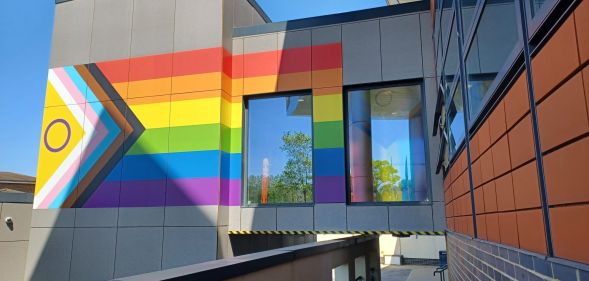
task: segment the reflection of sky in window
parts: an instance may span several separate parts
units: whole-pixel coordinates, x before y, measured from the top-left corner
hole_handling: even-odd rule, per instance
[[[454,144],[454,150],[459,145],[461,141],[464,137],[465,132],[464,131],[464,115],[462,111],[461,111],[456,113],[456,114],[452,120],[450,125],[451,135],[455,143]]]
[[[247,154],[249,175],[262,175],[263,159],[266,158],[269,160],[269,175],[277,175],[281,173],[286,163],[287,159],[286,154],[279,148],[282,144],[282,136],[287,132],[302,132],[310,136],[312,131],[312,124],[311,116],[299,116],[287,115],[286,104],[287,97],[278,97],[274,98],[256,99],[249,100],[248,117],[248,150]],[[310,99],[303,101],[310,103]]]
[[[409,121],[406,119],[399,120],[374,119],[371,121],[372,131],[372,160],[387,160],[399,171],[398,175],[403,179],[405,175],[405,159],[407,159],[407,166],[411,165],[410,158],[411,154],[409,136]],[[411,179],[411,169],[408,173]]]

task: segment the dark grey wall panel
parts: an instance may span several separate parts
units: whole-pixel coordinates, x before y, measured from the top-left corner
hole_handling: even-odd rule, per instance
[[[348,206],[347,211],[347,226],[348,230],[389,230],[388,213],[387,206]]]
[[[249,53],[269,51],[273,51],[277,49],[277,44],[278,40],[277,37],[277,33],[270,33],[272,34],[267,34],[256,36],[248,37],[244,38],[244,53]]]
[[[309,46],[311,45],[311,30],[301,30],[299,31],[293,31],[283,32],[277,33],[278,39],[278,49],[282,49],[297,48]]]
[[[73,236],[73,228],[31,228],[29,247],[27,255],[27,264],[25,270],[25,280],[59,281],[64,280],[69,280],[71,256]]]
[[[222,0],[176,0],[174,39],[174,51],[182,51],[206,48],[217,47],[222,46],[222,27],[223,23],[222,12]]]
[[[114,277],[120,277],[160,270],[161,266],[163,235],[163,227],[134,227],[132,228],[119,228],[117,235],[116,255],[115,272]]]
[[[292,230],[309,229],[313,229],[313,207],[278,207],[277,210],[277,230]]]
[[[217,227],[165,227],[164,232],[162,267],[164,269],[199,263],[216,259],[217,253]]]
[[[141,0],[139,1],[134,1],[134,6],[132,32],[131,53],[131,57],[159,54],[173,52],[174,24],[175,6],[176,0]]]
[[[342,26],[343,62],[344,67],[343,76],[344,85],[347,85],[382,81],[381,60],[381,49],[379,20],[368,21],[346,24]]]
[[[74,240],[73,244],[70,280],[108,280],[114,278],[115,249],[117,228],[76,228],[74,231]]]
[[[432,209],[431,205],[424,205],[420,206],[419,205],[415,206],[389,206],[389,224],[391,230],[401,230],[399,231],[408,230],[433,230]]]
[[[251,6],[247,1],[248,0],[235,0],[234,7],[234,27],[252,26],[253,22],[253,18],[252,14],[254,13],[254,9]]]
[[[433,41],[433,25],[432,18],[430,13],[419,13],[420,20],[421,36],[421,52],[423,64],[423,77],[435,77],[435,61]]]
[[[341,25],[335,25],[331,26],[316,28],[312,28],[312,45],[320,45],[334,43],[340,43],[342,40],[342,29]]]
[[[382,70],[383,80],[397,80],[422,77],[422,62],[419,13],[410,15],[401,16],[382,19],[380,32],[381,36],[382,66]]]
[[[94,11],[94,18],[92,28],[92,41],[90,55],[90,61],[94,62],[112,60],[126,58],[130,57],[131,33],[131,28],[133,9],[133,0],[100,0],[95,2]]]
[[[89,0],[85,1],[73,1],[60,4],[55,6],[54,28],[52,38],[52,47],[50,63],[50,68],[71,65],[88,63],[90,60],[90,52],[91,38],[94,4],[94,0]]]
[[[439,136],[432,136],[433,128],[433,120],[435,112],[437,93],[437,84],[435,78],[424,78],[424,88],[425,102],[427,115],[426,122],[428,126],[426,132],[428,140],[429,160],[429,173],[431,181],[431,197],[433,201],[444,201],[442,174],[435,174],[435,167],[438,157],[438,151],[440,139]]]

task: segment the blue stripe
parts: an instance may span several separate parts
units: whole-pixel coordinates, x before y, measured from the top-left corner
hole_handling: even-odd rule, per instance
[[[314,176],[343,176],[345,173],[345,152],[344,148],[326,148],[324,149],[314,149],[313,160],[313,164]]]
[[[242,157],[241,153],[232,153],[222,152],[221,157],[221,162],[222,168],[221,173],[221,177],[225,179],[241,179],[241,165]]]
[[[123,159],[123,163],[122,180],[153,180],[169,178],[194,178],[219,177],[220,173],[220,168],[219,164],[220,160],[219,150],[210,150],[208,151],[201,151],[155,154],[133,155],[126,155]]]

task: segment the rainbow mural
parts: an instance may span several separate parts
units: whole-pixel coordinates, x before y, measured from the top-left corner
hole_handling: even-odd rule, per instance
[[[49,70],[34,208],[91,208],[214,205],[239,206],[241,202],[242,140],[242,118],[243,96],[307,89],[313,92],[314,161],[315,203],[346,202],[344,163],[344,136],[342,94],[342,55],[340,42],[280,50],[232,55],[221,47],[56,68]]]

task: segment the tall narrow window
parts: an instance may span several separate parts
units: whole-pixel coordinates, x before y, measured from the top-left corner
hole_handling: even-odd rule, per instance
[[[348,91],[348,116],[347,120],[350,198],[351,202],[386,202],[409,201],[425,201],[428,197],[425,158],[424,130],[421,97],[421,87],[417,85],[355,90]]]
[[[297,203],[313,203],[312,162],[312,96],[308,94],[275,97],[250,98],[246,101],[247,125],[247,148],[246,153],[247,161],[246,174],[247,172],[245,204],[250,205]]]

